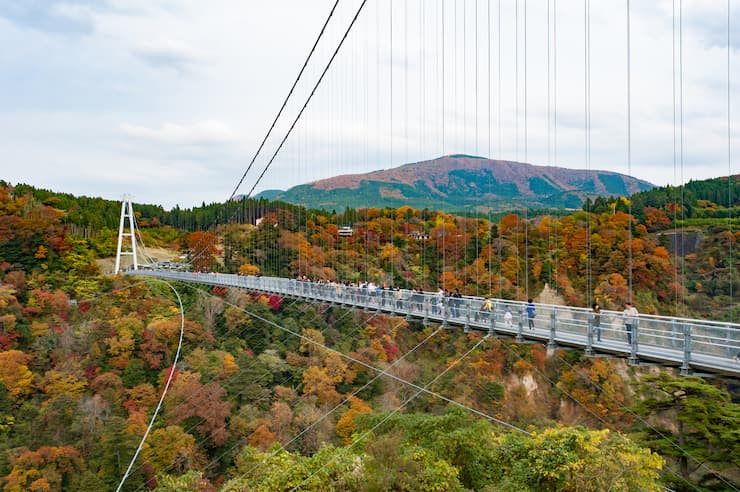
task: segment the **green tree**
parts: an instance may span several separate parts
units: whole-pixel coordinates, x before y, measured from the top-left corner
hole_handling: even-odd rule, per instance
[[[126,424],[124,419],[114,416],[109,420],[96,453],[98,462],[100,466],[101,477],[109,490],[115,489],[124,473],[138,445],[138,438],[126,432]],[[140,466],[134,466],[127,480],[123,490],[131,491],[136,490],[144,484],[144,476]]]
[[[709,470],[737,470],[740,465],[740,405],[731,402],[729,394],[697,377],[676,377],[664,371],[657,375],[645,376],[638,386],[644,399],[634,406],[634,410],[654,425],[648,426],[643,423],[638,424],[641,441],[664,456],[671,457],[678,465],[678,471],[685,481],[694,478],[700,483],[716,483],[722,480]]]
[[[608,490],[637,491],[661,491],[658,479],[663,463],[662,458],[648,449],[640,447],[621,434],[606,430],[592,431],[578,426],[547,430],[527,436],[519,433],[508,433],[497,438],[494,453],[495,472],[493,489],[503,491],[604,491]]]

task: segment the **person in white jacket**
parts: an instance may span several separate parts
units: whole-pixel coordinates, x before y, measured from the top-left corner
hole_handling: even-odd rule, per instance
[[[504,323],[505,327],[509,328],[512,327],[513,316],[509,307],[507,307],[505,311],[503,319],[504,319]]]
[[[623,312],[625,327],[627,338],[628,344],[632,344],[632,338],[633,328],[637,323],[637,318],[639,314],[638,310],[633,306],[631,302],[625,302],[625,308]]]

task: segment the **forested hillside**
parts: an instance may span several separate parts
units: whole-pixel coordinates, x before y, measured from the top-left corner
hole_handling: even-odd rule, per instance
[[[545,348],[409,322],[402,319],[238,291],[177,286],[185,306],[183,351],[160,415],[123,490],[510,490],[659,490],[663,483],[676,490],[724,490],[737,478],[740,459],[740,411],[720,380],[678,377],[669,372],[630,368],[621,360],[584,357],[580,351],[546,352]],[[95,260],[112,252],[116,233],[102,227],[87,236],[75,230],[63,203],[0,186],[0,482],[5,490],[112,490],[119,484],[158,401],[175,355],[180,325],[179,308],[168,286],[129,278],[101,276]],[[577,274],[589,261],[594,296],[614,304],[624,297],[628,216],[619,200],[610,212],[524,219],[510,214],[498,222],[406,208],[351,211],[342,216],[280,206],[259,210],[260,225],[232,224],[215,231],[220,239],[211,242],[207,232],[188,232],[150,222],[142,230],[143,239],[186,252],[209,246],[196,262],[200,268],[352,280],[361,278],[419,287],[458,286],[467,292],[516,297],[538,292],[547,281],[570,303],[584,304],[588,282]],[[640,311],[671,310],[677,286],[686,297],[685,310],[715,309],[719,318],[731,314],[722,303],[729,259],[725,241],[737,241],[737,232],[719,223],[709,228],[687,275],[705,276],[717,292],[675,283],[675,260],[646,223],[634,222],[633,262],[641,262],[634,279]],[[338,237],[338,225],[352,225],[353,236]],[[378,376],[377,367],[397,377]]]
[[[529,207],[560,208],[578,208],[586,197],[617,195],[627,195],[652,188],[653,184],[615,172],[596,170],[589,171],[549,166],[539,166],[521,162],[495,160],[475,156],[456,154],[362,174],[342,175],[296,186],[282,192],[268,192],[265,196],[313,208],[334,209],[366,207],[387,207],[396,208],[406,205],[418,208],[430,207],[436,210],[455,211],[473,208],[480,211],[500,211]]]

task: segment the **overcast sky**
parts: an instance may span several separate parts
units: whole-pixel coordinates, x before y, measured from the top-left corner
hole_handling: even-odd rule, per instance
[[[740,172],[738,136],[740,129],[740,59],[740,0],[731,0],[731,137],[728,141],[727,56],[727,3],[723,0],[683,0],[682,43],[678,40],[679,16],[672,16],[673,1],[633,1],[631,9],[631,163],[628,159],[626,2],[590,2],[590,99],[585,98],[585,0],[569,1],[483,0],[368,0],[343,48],[294,131],[260,183],[255,184],[362,1],[340,0],[325,37],[275,132],[238,192],[288,187],[329,176],[383,169],[455,152],[567,167],[612,170],[664,185]],[[331,8],[334,0],[0,0],[0,140],[1,178],[71,193],[117,199],[126,192],[139,202],[186,207],[228,199],[270,125]],[[590,101],[591,160],[586,159],[585,104]]]

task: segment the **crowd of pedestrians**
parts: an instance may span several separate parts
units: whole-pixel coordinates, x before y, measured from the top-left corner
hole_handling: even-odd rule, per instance
[[[450,290],[439,287],[435,293],[427,293],[420,289],[411,289],[368,281],[354,282],[341,282],[322,280],[312,280],[303,275],[296,278],[297,288],[305,294],[317,295],[344,302],[395,309],[401,311],[407,310],[413,313],[428,313],[435,316],[454,319],[467,318],[477,321],[488,321],[498,316],[492,300],[488,298],[465,298],[458,288]],[[639,315],[638,310],[628,301],[622,314],[627,344],[631,344]],[[598,343],[602,340],[602,317],[601,308],[598,303],[593,303],[588,323]],[[522,308],[520,321],[530,330],[535,330],[537,309],[533,299],[529,298]],[[501,318],[505,327],[512,328],[514,321],[514,315],[510,306],[504,304]]]

